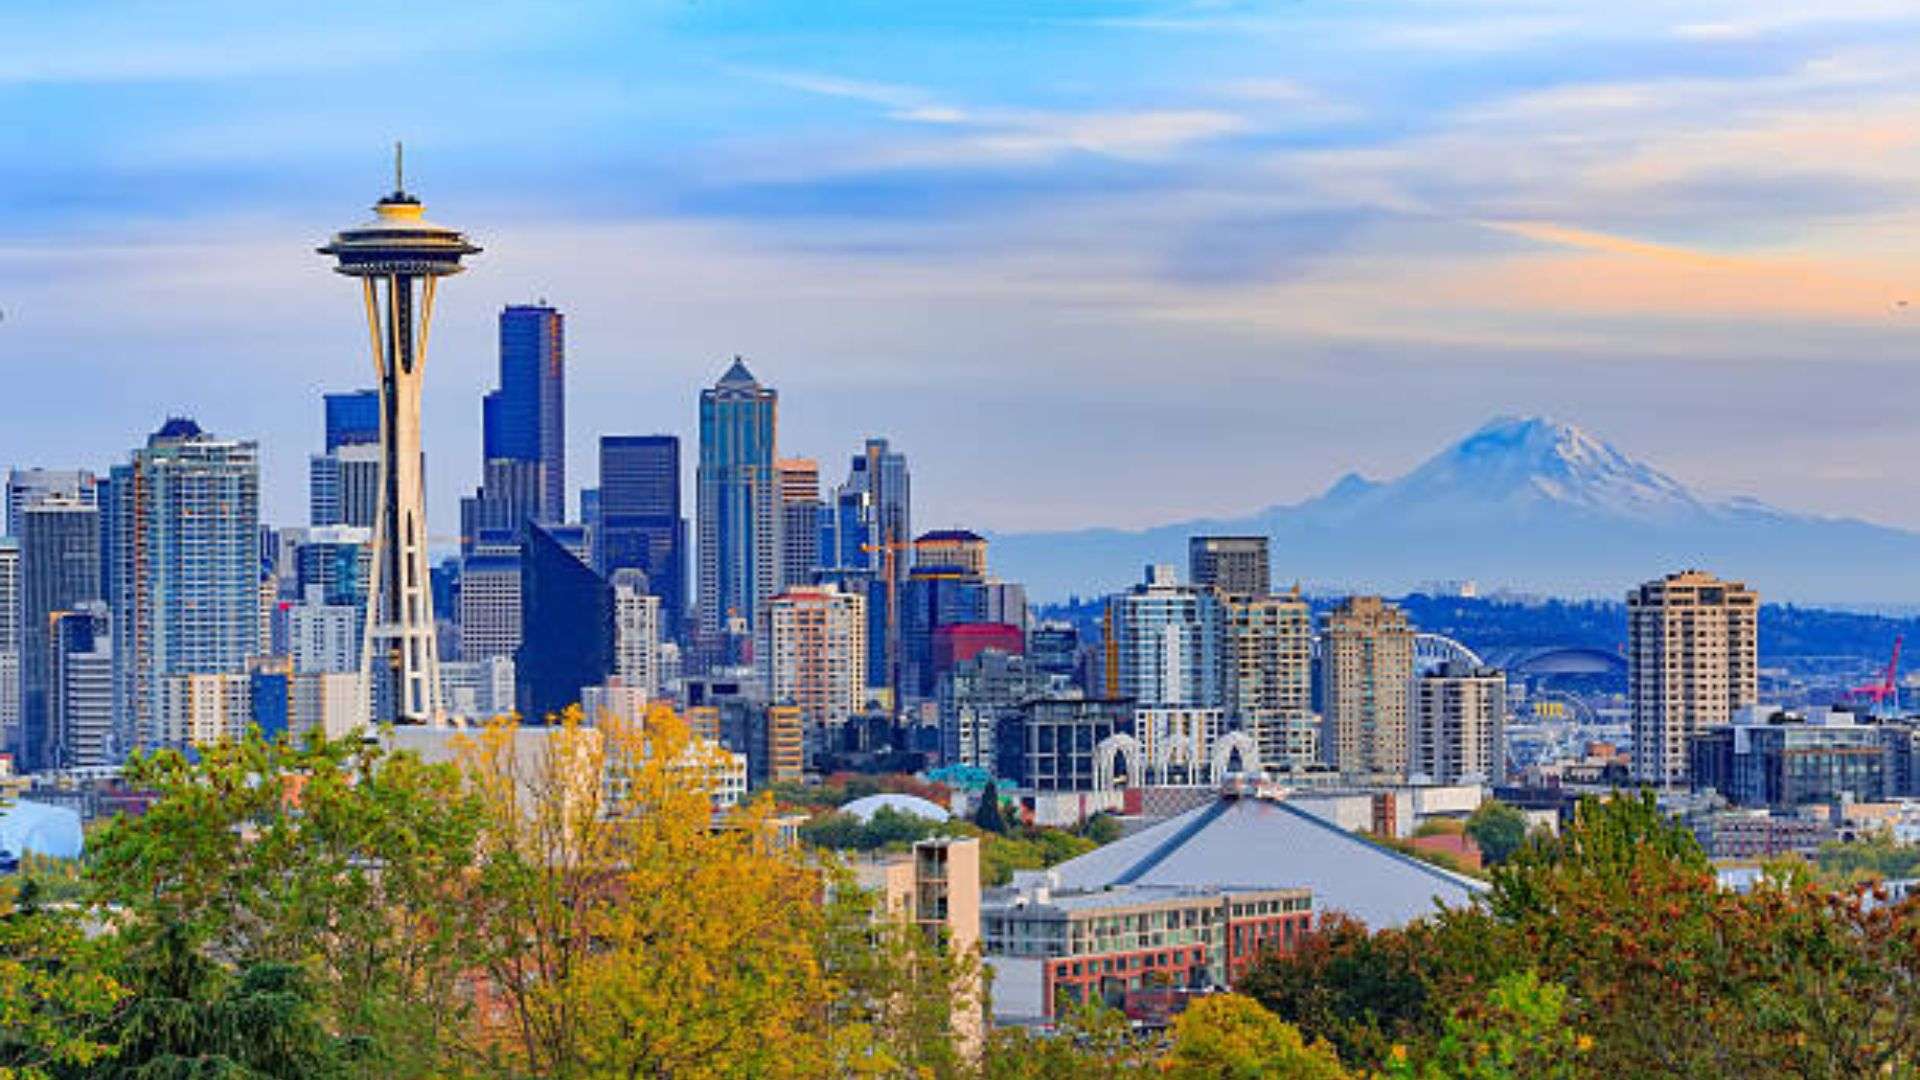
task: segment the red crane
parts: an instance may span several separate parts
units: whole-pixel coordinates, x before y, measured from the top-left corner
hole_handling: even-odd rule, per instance
[[[1897,707],[1898,701],[1898,689],[1897,678],[1903,635],[1896,636],[1890,661],[1880,681],[1870,684],[1853,688],[1848,692],[1849,696],[1871,699],[1876,706],[1885,705],[1890,699]]]

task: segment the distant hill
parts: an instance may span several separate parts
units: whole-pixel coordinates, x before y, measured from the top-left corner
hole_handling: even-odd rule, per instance
[[[1234,519],[1185,521],[1139,531],[1103,529],[993,536],[993,564],[1002,577],[1025,582],[1036,599],[1105,594],[1137,580],[1146,562],[1185,562],[1186,539],[1202,532],[1266,534],[1272,538],[1276,580],[1401,594],[1434,579],[1471,579],[1553,595],[1619,597],[1632,583],[1694,565],[1751,584],[1767,599],[1844,604],[1920,601],[1920,534],[1864,522],[1789,512],[1749,498],[1712,499],[1570,424],[1537,417],[1503,417],[1490,422],[1398,479],[1380,483],[1349,473],[1316,498]]]

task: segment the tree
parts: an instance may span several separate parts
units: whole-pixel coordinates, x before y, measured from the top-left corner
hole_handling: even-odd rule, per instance
[[[1003,816],[997,783],[989,778],[980,797],[980,801],[973,818],[973,823],[983,830],[991,833],[1002,834],[1007,831],[1007,824]]]
[[[1423,969],[1422,937],[1400,931],[1369,932],[1363,923],[1337,912],[1325,916],[1314,930],[1299,940],[1292,953],[1269,954],[1238,982],[1237,988],[1313,1041],[1326,1040],[1348,1065],[1380,1067],[1394,1045],[1421,1039],[1439,1024]]]
[[[486,985],[499,1007],[481,1012],[478,1048],[487,1054],[487,1072],[555,1076],[830,1075],[839,1037],[828,1024],[839,985],[827,967],[827,920],[819,871],[805,852],[780,847],[767,800],[717,816],[710,795],[717,750],[693,739],[673,711],[660,706],[636,725],[612,719],[589,729],[572,709],[554,727],[522,730],[504,721],[487,726],[464,749],[464,766],[484,805],[486,848],[473,894],[462,910],[480,938]]]
[[[97,1065],[112,1049],[104,1024],[126,991],[110,974],[102,943],[87,936],[72,908],[48,909],[22,900],[14,888],[0,884],[0,1080],[37,1080]]]
[[[1444,1033],[1431,1053],[1417,1064],[1405,1053],[1393,1054],[1387,1072],[1395,1080],[1568,1080],[1580,1075],[1581,1058],[1592,1046],[1592,1040],[1565,1025],[1568,993],[1564,987],[1541,981],[1536,972],[1529,970],[1501,977],[1481,1002],[1473,1002],[1447,1018]]]
[[[1466,831],[1480,849],[1486,863],[1490,866],[1502,864],[1526,841],[1527,825],[1525,816],[1517,809],[1496,799],[1488,799],[1480,805],[1468,819]]]
[[[466,978],[475,963],[461,912],[478,851],[479,806],[454,766],[433,766],[363,741],[267,741],[255,729],[242,739],[199,748],[195,759],[170,750],[134,756],[127,765],[128,782],[159,794],[145,815],[108,821],[93,837],[88,878],[89,895],[124,958],[121,979],[130,994],[122,1010],[149,1014],[156,993],[191,1012],[237,1004],[222,996],[262,972],[296,968],[299,974],[273,977],[308,994],[324,1028],[367,1047],[363,1064],[383,1075],[402,1077],[443,1073],[442,1058],[465,1023]],[[153,965],[163,955],[173,967]]]
[[[1154,1049],[1133,1034],[1124,1014],[1093,1002],[1072,1008],[1061,1015],[1053,1033],[1036,1034],[1023,1027],[1006,1027],[991,1032],[983,1070],[988,1080],[1116,1080],[1147,1075],[1154,1060]]]
[[[1350,1075],[1326,1041],[1307,1042],[1297,1028],[1284,1022],[1246,996],[1228,994],[1205,997],[1193,1002],[1175,1021],[1172,1046],[1164,1070],[1180,1080],[1344,1080]]]

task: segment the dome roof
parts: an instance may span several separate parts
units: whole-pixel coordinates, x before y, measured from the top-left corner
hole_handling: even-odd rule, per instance
[[[22,800],[0,809],[0,850],[17,857],[30,852],[63,858],[78,858],[82,852],[83,836],[79,813],[70,808]]]
[[[935,821],[948,821],[951,817],[949,811],[935,803],[921,797],[898,793],[881,793],[860,798],[846,804],[840,808],[841,812],[854,816],[864,823],[868,821],[883,807],[899,813]]]

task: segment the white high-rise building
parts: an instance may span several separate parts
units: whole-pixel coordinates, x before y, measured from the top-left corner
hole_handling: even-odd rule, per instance
[[[242,737],[251,718],[250,678],[247,674],[209,673],[168,676],[160,680],[161,704],[153,742],[157,745],[183,748],[210,745],[225,739],[236,740]]]
[[[1355,596],[1344,601],[1327,617],[1324,636],[1322,752],[1328,763],[1347,775],[1402,778],[1408,770],[1411,737],[1410,686],[1413,677],[1414,635],[1404,612],[1374,596]]]
[[[329,740],[344,738],[365,727],[367,720],[365,697],[357,664],[346,670],[297,672],[291,676],[289,730],[296,738],[316,730]]]
[[[1706,727],[1730,723],[1736,709],[1757,702],[1758,594],[1737,582],[1727,582],[1695,569],[1644,584],[1628,593],[1630,722],[1634,741],[1631,771],[1636,782],[1666,787],[1683,786],[1688,782],[1688,739]]]
[[[498,658],[512,659],[522,641],[521,560],[518,554],[483,554],[472,555],[463,561],[459,598],[460,656],[467,663]]]
[[[827,586],[790,588],[769,602],[770,648],[763,664],[771,704],[798,706],[809,743],[817,749],[826,745],[826,739],[864,706],[866,690],[867,619],[864,597]]]
[[[1410,771],[1440,784],[1479,783],[1498,784],[1505,780],[1506,676],[1501,670],[1449,663],[1421,676],[1415,683],[1415,716]]]
[[[497,656],[487,660],[443,662],[441,666],[442,696],[448,715],[471,722],[481,722],[515,713],[515,666],[511,657]]]
[[[1222,600],[1214,590],[1180,584],[1171,565],[1149,566],[1145,582],[1108,599],[1115,672],[1114,695],[1144,706],[1176,706],[1220,708],[1227,702],[1223,650],[1225,625]]]
[[[319,603],[318,590],[310,590],[308,601],[288,606],[286,613],[289,657],[295,674],[359,672],[360,635],[364,613],[355,606]]]
[[[21,703],[20,667],[21,659],[20,621],[21,617],[21,549],[16,539],[0,536],[0,748],[17,745],[20,733]]]
[[[612,577],[614,628],[614,653],[612,674],[628,687],[639,689],[651,697],[660,693],[661,681],[659,675],[661,612],[660,598],[650,593],[645,575],[638,570],[622,569],[615,572]]]

